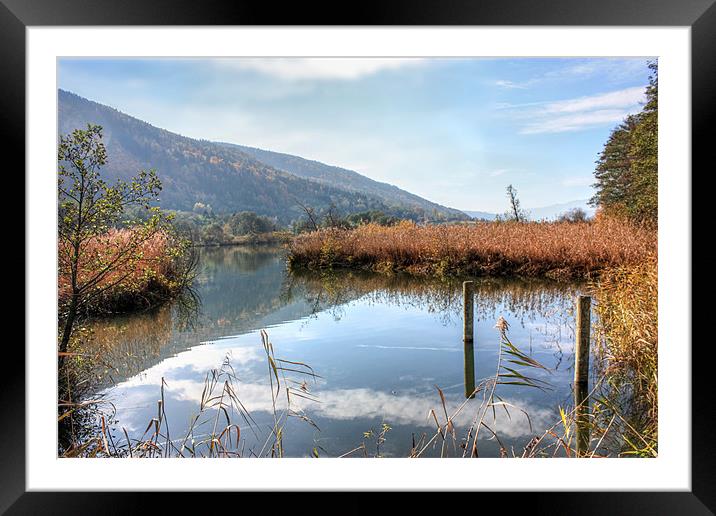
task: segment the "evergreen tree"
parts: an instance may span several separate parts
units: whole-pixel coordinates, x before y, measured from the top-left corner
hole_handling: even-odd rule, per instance
[[[596,182],[594,185],[597,191],[591,201],[592,205],[601,207],[605,214],[613,216],[627,216],[630,194],[630,186],[632,182],[632,155],[631,151],[633,134],[638,124],[638,117],[630,116],[617,126],[612,132],[603,149],[597,162],[595,173]]]
[[[633,179],[631,187],[631,196],[633,200],[629,207],[629,216],[637,220],[655,222],[658,218],[658,86],[657,63],[649,63],[652,74],[649,85],[646,91],[647,102],[642,112],[639,116],[639,123],[635,129],[632,138],[631,154]]]
[[[646,91],[646,104],[639,114],[630,116],[613,130],[596,163],[595,176],[596,195],[590,201],[592,205],[600,207],[606,215],[624,217],[639,222],[656,224],[658,217],[658,67],[655,61],[648,65],[652,73]]]

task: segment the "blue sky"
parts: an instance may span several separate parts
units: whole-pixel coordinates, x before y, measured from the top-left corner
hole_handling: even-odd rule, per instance
[[[113,107],[159,127],[191,137],[247,145],[296,155],[351,169],[377,180],[387,182],[437,202],[460,209],[503,212],[506,208],[505,187],[512,183],[526,209],[591,197],[594,163],[611,129],[629,114],[640,111],[648,78],[647,58],[436,58],[432,59],[322,58],[265,58],[143,59],[63,59],[59,61],[58,87]]]

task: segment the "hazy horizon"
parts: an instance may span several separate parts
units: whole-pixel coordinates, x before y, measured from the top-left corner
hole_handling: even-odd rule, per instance
[[[592,197],[594,161],[611,131],[626,115],[640,111],[649,73],[645,58],[493,58],[382,59],[378,58],[195,58],[123,59],[65,58],[59,60],[58,87],[111,107],[163,129],[194,138],[244,145],[298,156],[355,171],[377,181],[386,182],[443,205],[467,211],[504,212],[506,184],[514,185],[525,208],[559,204]]]

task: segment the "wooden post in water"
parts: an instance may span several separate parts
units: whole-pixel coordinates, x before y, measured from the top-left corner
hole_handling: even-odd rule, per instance
[[[589,410],[588,390],[589,374],[590,334],[590,320],[591,300],[590,296],[579,296],[577,300],[575,334],[575,369],[574,383],[577,457],[581,457],[588,451],[590,438],[588,414]]]
[[[474,283],[466,280],[463,284],[463,331],[464,353],[464,372],[465,394],[466,398],[474,398],[475,383],[474,360]]]

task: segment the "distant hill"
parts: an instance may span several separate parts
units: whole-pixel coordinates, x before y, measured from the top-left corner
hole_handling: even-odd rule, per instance
[[[529,208],[525,210],[529,215],[530,220],[554,220],[559,216],[575,208],[580,208],[584,210],[588,217],[593,217],[595,213],[595,208],[589,205],[587,199],[582,200],[578,200],[536,208]],[[464,213],[475,219],[494,220],[498,214],[479,211],[471,211],[463,210]]]
[[[465,213],[474,219],[483,220],[494,220],[498,215],[494,213],[485,212],[481,211],[470,211],[464,210],[464,214]]]
[[[340,213],[347,214],[370,210],[379,210],[391,215],[419,220],[428,219],[467,219],[462,212],[438,205],[389,185],[373,181],[357,173],[292,156],[261,151],[263,160],[257,159],[258,149],[246,152],[244,147],[189,138],[157,127],[108,107],[63,90],[58,90],[58,131],[63,135],[90,123],[102,125],[109,159],[102,173],[110,181],[116,178],[128,179],[142,169],[155,168],[163,186],[159,201],[162,208],[191,211],[195,203],[209,204],[216,213],[249,211],[275,218],[284,225],[305,215],[299,203],[321,210],[334,205]]]
[[[348,190],[372,195],[379,198],[388,205],[397,208],[401,206],[410,206],[428,213],[434,213],[446,214],[453,219],[464,219],[464,212],[434,203],[390,184],[376,181],[362,175],[354,171],[334,166],[292,155],[232,144],[224,144],[228,147],[238,149],[262,162],[275,168],[305,178],[314,180],[333,186]]]
[[[585,211],[588,217],[593,217],[595,213],[596,209],[588,204],[588,199],[584,199],[582,200],[578,200],[536,208],[528,209],[528,211],[532,220],[552,220],[569,211],[576,208],[580,208]]]

